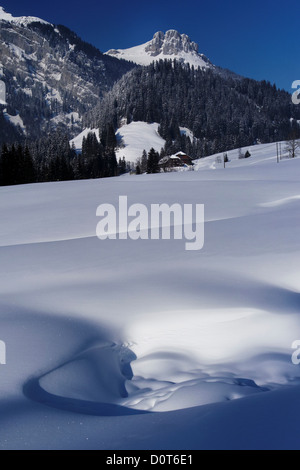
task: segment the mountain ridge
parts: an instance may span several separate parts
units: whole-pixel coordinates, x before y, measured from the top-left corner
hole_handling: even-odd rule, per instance
[[[131,61],[139,65],[150,65],[153,61],[157,61],[161,59],[175,59],[182,63],[189,63],[191,66],[203,68],[216,68],[205,55],[200,53],[198,44],[194,42],[185,34],[181,34],[176,30],[172,29],[165,32],[160,31],[156,32],[151,40],[143,44],[126,49],[111,49],[105,53],[106,55]]]
[[[7,22],[14,23],[16,24],[25,26],[31,23],[38,22],[38,23],[51,25],[51,23],[37,17],[27,16],[15,17],[11,14],[6,12],[7,11],[3,8],[5,7],[0,6],[0,21],[2,20]]]

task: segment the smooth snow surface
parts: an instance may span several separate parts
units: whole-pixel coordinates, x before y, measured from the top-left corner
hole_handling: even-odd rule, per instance
[[[196,162],[199,171],[153,175],[129,176],[109,179],[43,184],[0,188],[0,339],[6,343],[8,364],[0,366],[0,449],[192,449],[299,448],[299,408],[300,368],[292,363],[292,343],[300,337],[299,294],[300,232],[300,159],[284,160],[277,164],[275,144],[249,147],[252,156],[246,160],[238,160],[238,151],[228,152],[229,162],[224,170],[216,155]],[[141,203],[148,206],[159,203],[205,204],[205,247],[199,252],[185,252],[183,240],[100,240],[96,238],[96,210],[99,204],[109,203],[117,206],[120,195],[128,195],[128,204]]]
[[[159,124],[155,123],[148,124],[144,122],[139,121],[137,122],[132,122],[128,125],[126,124],[116,131],[117,141],[122,145],[116,151],[117,158],[121,158],[125,157],[126,161],[136,163],[137,159],[142,157],[143,149],[148,153],[152,147],[158,152],[165,146],[165,141],[158,133]]]

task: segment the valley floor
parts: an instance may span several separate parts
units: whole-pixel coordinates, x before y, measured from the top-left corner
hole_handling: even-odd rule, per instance
[[[251,147],[251,159],[238,160],[236,151],[228,153],[230,161],[225,170],[216,161],[216,156],[198,162],[195,171],[154,175],[126,176],[111,179],[42,184],[0,188],[0,340],[6,344],[6,365],[0,365],[0,449],[259,449],[300,448],[299,421],[300,368],[292,362],[292,343],[300,338],[300,293],[299,275],[300,253],[300,159],[282,161],[277,165],[275,144]],[[128,196],[128,204],[205,204],[205,243],[202,251],[185,251],[184,240],[100,240],[96,237],[97,207],[102,203],[118,204],[119,196]]]

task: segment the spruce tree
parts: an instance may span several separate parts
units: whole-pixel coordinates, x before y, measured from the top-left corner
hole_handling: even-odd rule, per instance
[[[154,150],[156,149],[152,148],[151,148],[148,154],[147,171],[147,173],[159,173],[160,171],[158,163],[159,161],[159,153]]]

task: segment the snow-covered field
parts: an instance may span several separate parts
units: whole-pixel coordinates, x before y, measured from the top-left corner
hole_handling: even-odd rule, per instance
[[[116,135],[118,142],[123,144],[121,147],[117,149],[116,153],[117,159],[125,157],[125,161],[136,163],[137,159],[141,159],[144,150],[148,153],[152,147],[158,152],[165,146],[165,141],[158,133],[159,124],[155,123],[148,124],[148,123],[138,121],[123,125],[120,129],[117,130]]]
[[[237,160],[237,151],[227,153],[230,160],[225,171],[214,156],[197,163],[199,171],[153,175],[131,176],[109,179],[32,185],[0,188],[0,338],[6,345],[6,365],[0,365],[0,449],[180,449],[299,448],[299,420],[300,367],[292,363],[292,343],[300,337],[300,291],[299,278],[300,248],[300,159],[276,162],[276,147],[272,144],[250,148],[252,157],[246,160]],[[127,195],[129,204],[179,203],[205,205],[205,247],[200,251],[185,251],[183,240],[99,240],[96,236],[96,210],[99,204],[110,203],[117,206],[119,195]]]

